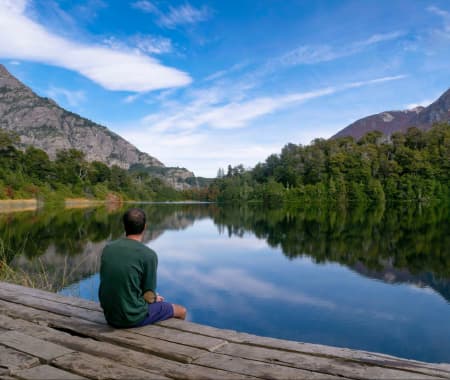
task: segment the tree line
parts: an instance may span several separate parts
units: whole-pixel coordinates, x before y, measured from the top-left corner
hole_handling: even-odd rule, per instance
[[[71,197],[84,197],[100,199],[105,199],[112,194],[123,199],[144,200],[179,200],[183,195],[167,185],[161,180],[152,176],[144,170],[137,170],[129,171],[114,165],[110,167],[99,161],[88,162],[83,152],[73,149],[58,151],[55,159],[51,160],[45,151],[31,146],[23,150],[17,148],[20,141],[19,137],[11,132],[0,129],[0,199],[15,199],[34,198],[53,201]]]
[[[306,146],[289,143],[282,150],[280,154],[273,154],[252,169],[246,169],[241,165],[234,167],[229,166],[227,171],[221,170],[216,179],[209,188],[205,198],[222,202],[237,201],[261,201],[271,204],[287,201],[315,203],[326,201],[342,204],[394,201],[425,201],[450,198],[450,124],[436,124],[426,132],[412,127],[405,133],[394,133],[387,137],[377,131],[370,132],[357,141],[352,136],[333,139],[315,139],[311,144]]]

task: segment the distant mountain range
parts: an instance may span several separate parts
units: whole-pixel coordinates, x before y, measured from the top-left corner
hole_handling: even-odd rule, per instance
[[[116,165],[127,170],[134,165],[158,169],[153,171],[155,176],[161,178],[170,185],[178,189],[189,188],[196,185],[196,180],[193,173],[183,168],[171,168],[167,167],[155,157],[140,151],[133,145],[107,128],[62,108],[53,100],[39,96],[13,76],[8,71],[4,66],[0,64],[0,128],[13,131],[19,135],[21,141],[20,145],[24,148],[31,145],[46,151],[50,158],[54,159],[57,151],[72,148],[84,152],[88,161],[101,161],[109,166]]]
[[[379,131],[388,136],[395,132],[406,132],[409,127],[416,127],[422,130],[426,130],[432,127],[434,123],[450,122],[450,88],[434,102],[426,107],[418,107],[410,110],[396,111],[387,111],[377,114],[365,117],[356,121],[340,131],[331,138],[349,136],[358,139],[368,132],[373,131]]]

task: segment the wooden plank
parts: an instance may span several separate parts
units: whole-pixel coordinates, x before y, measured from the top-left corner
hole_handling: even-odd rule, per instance
[[[32,307],[37,309],[49,311],[58,314],[68,316],[73,316],[90,321],[102,324],[106,324],[106,322],[103,313],[98,311],[94,311],[79,307],[65,304],[51,300],[40,299],[33,296],[19,293],[0,287],[0,299],[15,303]]]
[[[134,329],[133,332],[145,336],[190,346],[204,349],[211,352],[228,343],[225,340],[187,332],[165,328],[160,326],[150,325]]]
[[[345,377],[336,376],[319,373],[288,367],[240,358],[233,357],[214,353],[208,353],[195,361],[195,364],[199,364],[207,367],[237,372],[244,375],[249,375],[261,378],[268,379],[324,379],[345,379]]]
[[[69,296],[65,296],[55,293],[46,291],[39,289],[22,286],[5,282],[0,282],[0,288],[6,289],[14,292],[32,296],[38,298],[49,300],[83,308],[90,310],[102,312],[102,309],[99,303],[87,300],[80,298]]]
[[[224,371],[188,364],[180,363],[115,345],[107,342],[101,342],[88,338],[83,338],[75,336],[44,326],[35,323],[22,320],[14,319],[4,315],[0,315],[0,325],[9,328],[17,328],[26,334],[58,344],[62,345],[73,350],[87,353],[95,356],[107,358],[122,364],[145,370],[158,371],[165,375],[179,379],[187,379],[191,380],[200,379],[240,379],[244,378],[250,379],[254,378],[249,376],[245,377],[241,375]]]
[[[302,369],[320,373],[342,376],[354,379],[432,379],[436,376],[427,376],[422,373],[410,372],[407,367],[404,371],[394,369],[386,368],[333,358],[326,358],[318,356],[309,355],[290,352],[274,349],[270,349],[231,343],[218,349],[215,353],[254,360]]]
[[[220,352],[236,358],[239,354],[233,351],[236,347],[230,346],[225,342],[240,343],[244,352],[250,348],[251,355],[246,359],[253,361],[266,361],[261,353],[257,354],[259,348],[278,351],[319,359],[319,365],[329,359],[354,365],[358,368],[356,376],[360,376],[361,364],[373,368],[381,367],[412,371],[421,374],[450,378],[450,364],[434,364],[402,359],[387,355],[326,346],[261,337],[229,330],[224,330],[173,319],[151,326],[130,330],[114,330],[106,325],[98,304],[87,301],[72,299],[42,291],[22,289],[25,294],[18,294],[21,287],[9,284],[5,286],[0,282],[0,300],[0,306],[4,305],[8,306],[7,315],[18,316],[18,309],[26,308],[25,318],[32,321],[36,320],[54,327],[72,331],[78,334],[84,334],[100,340],[109,342],[113,345],[121,345],[136,351],[140,348],[138,343],[143,339],[158,343],[160,346],[155,353],[150,347],[144,347],[144,351],[165,357],[175,346],[183,347],[180,357],[171,357],[171,359],[188,363],[206,354],[205,350]],[[295,367],[292,360],[283,365]],[[268,362],[276,359],[269,356]],[[201,349],[196,352],[187,349]],[[11,307],[11,302],[15,302],[14,307]]]
[[[17,331],[8,331],[0,334],[0,344],[31,355],[45,361],[49,361],[62,355],[67,354],[74,351],[65,348],[65,347],[41,340],[21,333]]]
[[[86,378],[48,365],[43,365],[35,367],[29,369],[18,371],[13,373],[14,377],[25,380],[44,380],[42,379],[51,380],[82,380]]]
[[[185,363],[189,363],[208,352],[208,351],[196,348],[153,338],[137,334],[128,330],[115,330],[115,331],[98,334],[91,334],[97,339],[121,345],[127,347],[137,349],[169,359],[179,361]]]
[[[401,370],[408,368],[417,372],[433,376],[439,375],[441,377],[448,378],[450,374],[450,364],[440,364],[428,363],[400,358],[384,354],[315,344],[284,340],[273,338],[257,336],[245,333],[242,333],[231,330],[224,330],[209,326],[202,325],[190,322],[172,319],[157,323],[166,327],[183,331],[197,331],[198,334],[225,339],[232,343],[240,343],[250,346],[277,349],[289,352],[294,352],[329,358],[338,358],[382,367],[399,369]]]
[[[148,379],[167,380],[169,378],[155,372],[149,372],[122,365],[107,359],[100,358],[79,352],[75,352],[70,354],[62,356],[54,360],[52,364],[58,367],[80,375],[100,380],[105,379]]]
[[[112,343],[150,353],[166,358],[184,363],[190,363],[194,359],[199,357],[208,351],[201,349],[165,341],[135,333],[134,329],[122,330],[114,329],[105,325],[100,325],[75,318],[52,314],[41,310],[37,311],[29,307],[18,304],[8,303],[4,301],[0,301],[0,313],[6,314],[15,318],[22,318],[31,321],[46,321],[48,325],[57,328],[88,336],[95,339]]]
[[[8,373],[13,370],[17,370],[29,368],[33,366],[39,365],[39,359],[30,355],[0,345],[0,368],[4,370]]]

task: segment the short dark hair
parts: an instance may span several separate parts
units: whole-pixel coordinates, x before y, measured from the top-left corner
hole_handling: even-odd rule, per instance
[[[145,227],[146,223],[146,217],[145,213],[142,209],[136,208],[130,208],[123,216],[123,222],[126,235],[137,235],[142,233]]]

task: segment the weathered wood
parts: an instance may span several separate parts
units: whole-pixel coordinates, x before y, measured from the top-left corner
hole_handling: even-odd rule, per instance
[[[0,368],[4,370],[8,373],[14,370],[26,369],[40,364],[39,359],[30,355],[0,345]]]
[[[42,290],[4,282],[1,282],[1,288],[13,291],[19,293],[34,296],[32,297],[48,300],[79,307],[84,308],[89,310],[102,312],[102,309],[99,303],[79,298],[68,296],[63,296],[59,294]]]
[[[335,358],[327,358],[316,356],[278,350],[232,343],[218,349],[215,353],[229,355],[235,357],[243,358],[286,366],[321,373],[346,377],[354,379],[431,379],[436,377],[426,375],[422,373],[410,372],[407,367],[404,371],[394,369],[384,368],[364,364]]]
[[[143,370],[158,371],[167,376],[179,379],[209,379],[213,378],[230,379],[242,379],[243,376],[232,373],[189,364],[180,363],[115,345],[107,342],[101,342],[88,338],[83,338],[76,336],[28,321],[14,319],[4,315],[0,315],[0,325],[10,329],[20,329],[23,333],[61,345],[76,351],[81,351],[95,356],[107,358],[122,364]]]
[[[113,343],[119,344],[126,347],[140,349],[140,350],[166,358],[178,361],[185,363],[189,363],[208,352],[208,351],[189,346],[179,344],[165,341],[137,334],[128,330],[116,330],[112,332],[102,333],[95,337],[100,340],[106,341]]]
[[[8,303],[4,301],[0,301],[0,307],[4,305],[0,311],[15,318],[21,318],[33,321],[34,320],[49,321],[49,324],[54,327],[80,333],[95,339],[121,345],[130,348],[134,348],[163,357],[185,363],[189,363],[194,359],[199,357],[208,351],[206,350],[153,338],[136,333],[134,329],[129,329],[119,330],[103,325],[98,325],[89,321],[85,321],[77,319],[45,312],[41,310],[39,313],[27,310],[27,306]]]
[[[250,375],[261,378],[268,379],[342,379],[346,377],[341,377],[308,371],[294,368],[251,360],[212,353],[208,353],[195,361],[195,364],[199,364],[207,367],[237,372],[244,375]]]
[[[132,330],[136,333],[145,336],[155,338],[185,345],[204,349],[209,351],[213,351],[227,343],[225,340],[182,331],[174,331],[173,329],[169,329],[159,326],[149,325]]]
[[[104,379],[149,379],[166,380],[170,378],[154,372],[149,372],[122,365],[110,360],[96,357],[83,353],[75,352],[70,354],[62,356],[52,361],[52,364],[62,369],[84,376],[101,380]]]
[[[190,379],[220,378],[224,379],[253,378],[324,378],[379,379],[450,378],[450,365],[425,363],[393,357],[388,355],[256,336],[230,330],[226,330],[173,319],[150,326],[138,328],[117,330],[107,325],[98,304],[59,295],[0,282],[0,346],[5,336],[5,350],[20,351],[19,355],[29,355],[31,365],[37,365],[35,356],[66,371],[66,376],[76,374],[92,378],[125,378],[136,377]],[[51,344],[61,348],[58,352],[59,356],[50,358],[54,348],[48,350]],[[9,376],[9,369],[0,367],[0,377]],[[36,371],[24,372],[27,376],[38,376]],[[49,371],[57,369],[40,365],[29,369],[42,367]],[[40,343],[40,352],[38,357],[36,341]],[[29,347],[26,341],[35,342]],[[26,344],[28,352],[22,348]],[[116,368],[113,374],[111,368]]]
[[[37,298],[32,295],[19,293],[19,292],[7,289],[0,286],[0,299],[32,307],[37,309],[49,311],[61,315],[78,317],[86,320],[103,324],[106,324],[103,313],[98,311],[94,311],[79,307],[61,303],[56,301]]]
[[[25,380],[80,380],[86,379],[86,378],[48,365],[43,365],[35,367],[28,369],[14,372],[14,377]]]
[[[0,344],[31,355],[45,361],[49,361],[59,356],[73,352],[73,351],[65,348],[65,347],[41,340],[21,333],[17,331],[8,331],[0,334]]]
[[[327,358],[337,358],[380,367],[404,370],[406,368],[418,373],[446,378],[450,378],[450,364],[434,364],[405,359],[383,354],[315,344],[290,341],[273,338],[259,336],[237,332],[233,330],[224,330],[213,327],[174,319],[159,322],[158,324],[172,329],[191,332],[195,331],[199,334],[207,336],[214,336],[218,338],[225,339],[231,343],[240,343],[248,346],[282,350],[286,352],[291,352],[310,355]]]

